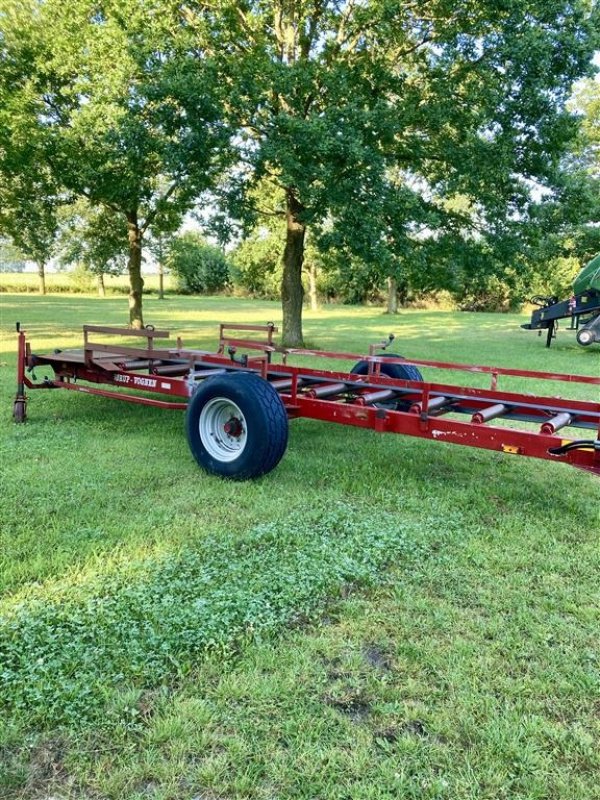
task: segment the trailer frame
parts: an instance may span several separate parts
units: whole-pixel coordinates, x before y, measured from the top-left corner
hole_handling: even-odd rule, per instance
[[[156,340],[170,338],[170,332],[149,327],[141,330],[87,324],[83,327],[83,349],[34,354],[22,326],[17,322],[18,344],[17,387],[13,411],[15,422],[27,420],[27,390],[61,389],[159,408],[186,410],[188,420],[211,379],[231,375],[218,385],[240,387],[240,374],[252,373],[274,389],[288,419],[303,417],[314,419],[564,463],[600,475],[600,403],[500,390],[500,376],[600,386],[598,377],[404,358],[385,352],[395,337],[370,345],[368,354],[284,348],[275,343],[276,326],[221,323],[217,351],[187,349],[179,336],[174,348],[157,348]],[[421,379],[419,367],[491,376],[489,389]],[[289,363],[296,356],[358,362],[352,372],[335,367],[319,369]],[[238,476],[233,468],[222,469],[218,460],[205,463],[194,453],[202,468],[233,478],[257,477],[248,466]],[[244,414],[240,411],[244,426],[234,414],[224,426],[227,438],[236,444],[246,435]],[[559,432],[566,428],[588,429],[591,435],[583,439],[563,438]],[[139,347],[114,342],[115,337],[133,337],[145,339]],[[35,368],[50,367],[54,375],[37,381]],[[288,428],[274,465],[267,458],[269,472],[284,453]],[[188,431],[188,440],[196,436],[197,419]],[[522,427],[523,423],[539,426],[536,431]],[[97,339],[97,334],[113,340],[109,343]],[[231,400],[231,408],[238,408],[240,401]],[[417,380],[397,375],[419,375]]]

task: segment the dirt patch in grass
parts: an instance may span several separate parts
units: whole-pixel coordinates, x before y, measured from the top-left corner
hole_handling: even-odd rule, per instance
[[[27,768],[26,782],[23,788],[26,796],[47,797],[52,796],[61,789],[70,788],[72,783],[71,778],[65,766],[65,760],[67,753],[67,743],[65,739],[59,736],[45,739],[34,746],[30,752]]]
[[[365,660],[370,666],[379,671],[384,672],[391,672],[393,668],[393,662],[391,657],[382,647],[375,644],[367,644],[363,649],[362,653]]]
[[[371,705],[369,701],[362,692],[350,689],[345,693],[326,695],[324,699],[325,703],[353,721],[358,723],[366,720],[369,716],[371,712]]]

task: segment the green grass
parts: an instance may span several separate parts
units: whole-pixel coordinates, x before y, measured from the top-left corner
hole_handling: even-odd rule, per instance
[[[4,294],[1,298],[2,479],[0,559],[0,797],[13,798],[315,798],[503,798],[585,800],[598,797],[600,713],[598,479],[561,465],[301,420],[292,423],[289,449],[277,470],[259,481],[234,485],[200,474],[186,446],[182,415],[63,392],[31,392],[28,424],[16,427],[10,420],[15,357],[12,323],[18,318],[28,328],[34,351],[80,345],[82,323],[123,324],[126,300],[62,295],[45,298]],[[519,329],[520,317],[412,311],[391,319],[374,309],[334,307],[306,315],[305,332],[311,346],[361,352],[393,329],[398,339],[393,348],[406,356],[598,375],[598,350],[579,348],[566,331],[548,352],[540,339]],[[218,321],[278,322],[279,305],[230,298],[147,298],[146,321],[182,334],[186,344],[214,348]],[[554,383],[535,388],[519,379],[501,379],[501,386],[597,400],[589,387]]]

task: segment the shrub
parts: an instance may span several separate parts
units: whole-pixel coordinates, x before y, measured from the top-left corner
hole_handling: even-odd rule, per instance
[[[532,294],[538,294],[548,296],[558,296],[561,300],[567,298],[573,293],[573,281],[583,265],[576,257],[559,257],[549,260],[545,266],[540,268],[533,284]]]
[[[479,280],[473,285],[464,290],[459,301],[459,309],[463,311],[486,312],[498,312],[503,313],[519,311],[522,301],[513,288],[495,276],[489,276]]]
[[[75,293],[91,293],[97,290],[98,280],[97,276],[83,264],[77,264],[73,270],[69,273],[72,286],[72,291]]]
[[[229,266],[227,258],[218,247],[208,244],[200,234],[193,232],[187,232],[175,238],[170,246],[166,261],[166,265],[175,277],[176,291],[186,294],[212,294],[222,292],[227,286],[229,282]]]

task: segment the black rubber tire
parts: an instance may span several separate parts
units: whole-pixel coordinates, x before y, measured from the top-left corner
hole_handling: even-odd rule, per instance
[[[237,372],[212,377],[203,381],[189,402],[185,422],[186,434],[191,451],[199,465],[210,474],[235,480],[252,479],[268,473],[276,467],[286,450],[288,437],[288,419],[285,407],[278,393],[266,380],[254,373]],[[233,402],[241,411],[246,423],[246,443],[240,454],[231,460],[220,460],[208,451],[201,437],[200,418],[203,408],[212,400],[223,399]]]
[[[27,420],[26,407],[26,401],[22,399],[15,399],[13,407],[13,418],[15,423],[23,423]]]
[[[381,364],[381,373],[391,378],[398,379],[423,382],[423,377],[418,368],[409,364],[405,365],[401,364]],[[352,374],[364,375],[368,374],[368,361],[360,361],[351,370]],[[390,353],[383,355],[383,358],[403,358],[403,356]]]
[[[587,347],[595,343],[596,339],[595,332],[587,328],[583,328],[578,331],[576,335],[576,339],[578,344],[583,347]]]

